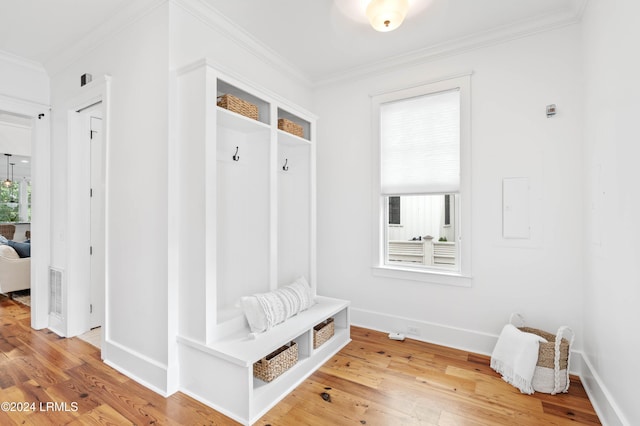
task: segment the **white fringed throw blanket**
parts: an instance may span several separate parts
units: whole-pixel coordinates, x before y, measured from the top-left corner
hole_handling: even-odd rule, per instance
[[[529,394],[534,393],[532,382],[538,357],[539,345],[540,342],[547,342],[546,339],[531,333],[522,332],[510,323],[504,326],[491,357],[491,368],[502,375],[504,380],[519,389],[522,393]]]

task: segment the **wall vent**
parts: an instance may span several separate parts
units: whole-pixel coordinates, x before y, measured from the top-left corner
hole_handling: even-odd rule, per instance
[[[63,286],[62,284],[63,274],[62,270],[57,269],[50,267],[49,270],[49,314],[57,316],[62,317],[63,313],[62,309],[63,303],[63,296],[62,292]]]

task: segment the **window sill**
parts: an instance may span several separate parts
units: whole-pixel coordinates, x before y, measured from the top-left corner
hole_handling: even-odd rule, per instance
[[[434,284],[446,285],[462,287],[472,287],[472,277],[458,272],[427,270],[419,270],[414,268],[397,266],[384,265],[382,266],[373,266],[372,271],[374,276],[417,281]]]

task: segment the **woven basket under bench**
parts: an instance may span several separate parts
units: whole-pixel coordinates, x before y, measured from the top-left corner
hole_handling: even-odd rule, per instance
[[[553,395],[557,393],[564,393],[568,391],[570,383],[569,376],[569,363],[570,349],[574,339],[574,333],[569,327],[565,326],[560,327],[555,335],[545,331],[525,326],[524,318],[519,314],[515,313],[511,315],[510,323],[515,326],[520,330],[524,332],[535,334],[547,340],[546,343],[540,341],[539,345],[538,359],[532,381],[533,389],[537,392],[548,393]],[[568,338],[562,336],[567,334]]]
[[[298,346],[296,342],[291,342],[290,344],[282,346],[275,351],[253,364],[253,373],[255,377],[266,382],[270,382],[285,372],[297,363],[298,359]]]
[[[333,318],[328,318],[328,319],[319,324],[315,325],[313,331],[313,344],[314,350],[318,348],[331,338],[335,332],[335,324]]]

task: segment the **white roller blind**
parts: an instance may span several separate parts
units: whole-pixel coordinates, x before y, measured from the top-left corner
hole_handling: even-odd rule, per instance
[[[460,181],[460,91],[456,89],[387,103],[380,104],[381,176],[381,192],[385,195],[419,194],[430,193],[454,193],[459,191]]]

